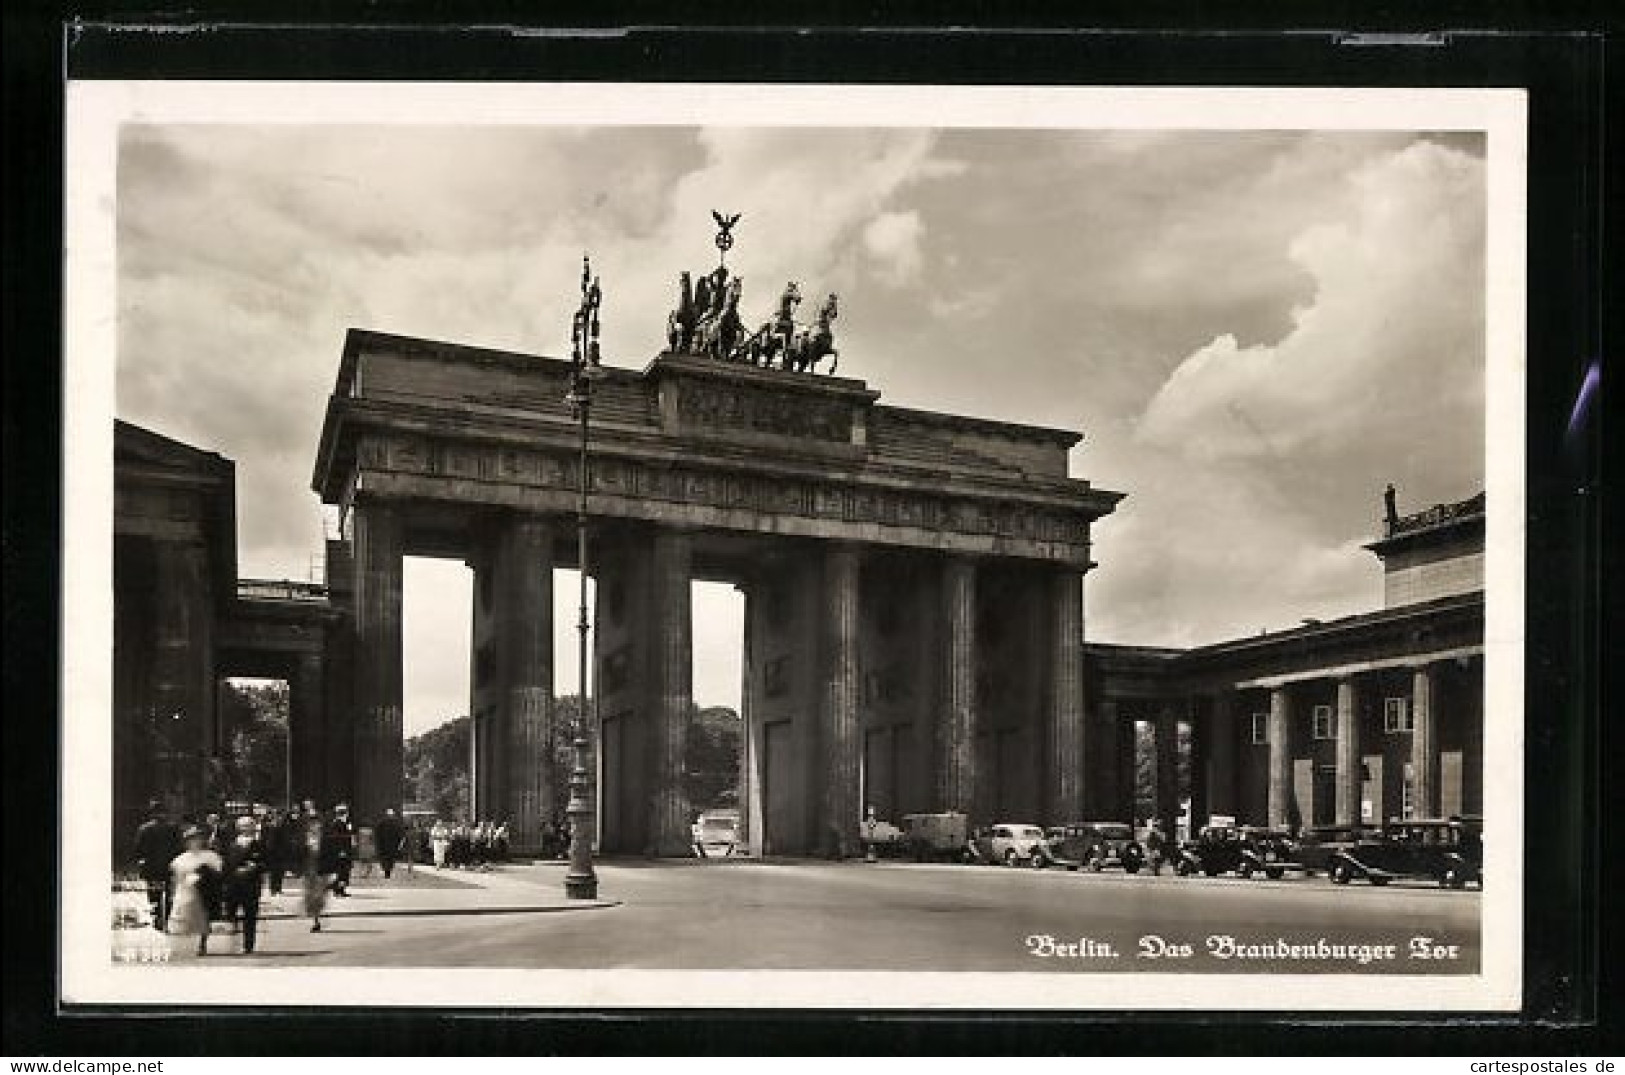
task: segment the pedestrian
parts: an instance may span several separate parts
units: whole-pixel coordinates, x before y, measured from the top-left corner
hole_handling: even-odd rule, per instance
[[[209,847],[205,828],[192,826],[183,833],[184,848],[169,864],[174,894],[173,905],[168,918],[168,931],[179,936],[197,936],[196,955],[205,955],[211,922],[219,901],[219,888],[224,865],[220,855]]]
[[[265,852],[265,860],[270,896],[281,896],[285,874],[298,872],[299,864],[296,848],[298,837],[297,815],[292,811],[285,812],[272,810],[268,815],[260,836]]]
[[[694,857],[703,859],[707,857],[703,842],[703,831],[698,815],[690,826],[690,832],[691,852]]]
[[[323,835],[323,847],[324,863],[331,865],[333,877],[332,888],[335,897],[349,897],[348,890],[356,847],[356,828],[350,819],[348,804],[341,802],[335,805],[332,818],[326,824]]]
[[[445,821],[437,817],[430,831],[430,843],[433,862],[436,869],[445,869],[450,844],[451,834],[450,828]]]
[[[325,824],[311,801],[306,800],[308,811],[300,818],[299,847],[301,862],[304,913],[312,919],[311,932],[319,932],[321,928],[320,916],[326,905],[333,865],[331,861],[323,858],[329,846],[325,836]]]
[[[373,829],[378,859],[384,878],[389,879],[395,864],[400,855],[404,839],[404,829],[393,807],[388,807]]]
[[[255,946],[266,855],[266,850],[253,819],[245,816],[238,819],[236,824],[237,834],[223,852],[224,872],[224,913],[235,933],[241,926],[242,952],[252,955]]]
[[[573,841],[574,830],[572,818],[566,815],[561,818],[557,827],[558,837],[558,850],[557,857],[561,859],[568,859],[570,855]]]
[[[205,829],[206,845],[209,849],[220,852],[231,837],[233,830],[228,829],[219,812],[211,811],[206,814],[202,827]]]
[[[469,830],[466,823],[459,820],[453,828],[449,845],[447,859],[448,864],[454,868],[465,868],[469,858]]]
[[[363,824],[357,826],[355,832],[355,847],[354,862],[359,866],[358,875],[365,878],[371,878],[377,870],[378,862],[378,849],[374,827]]]
[[[173,898],[171,883],[170,862],[184,850],[179,830],[168,818],[161,804],[154,799],[148,804],[147,817],[137,829],[135,840],[135,852],[137,872],[144,883],[151,910],[153,929],[164,933]]]
[[[424,835],[418,820],[415,816],[406,825],[406,829],[403,838],[403,853],[406,866],[406,873],[409,878],[415,876],[415,865],[422,852],[424,845]]]
[[[1154,820],[1150,822],[1146,840],[1146,845],[1150,874],[1159,875],[1167,853],[1167,842],[1161,828],[1160,822]]]
[[[508,821],[505,820],[496,826],[493,835],[493,847],[495,856],[498,862],[508,862],[510,851],[510,827]]]

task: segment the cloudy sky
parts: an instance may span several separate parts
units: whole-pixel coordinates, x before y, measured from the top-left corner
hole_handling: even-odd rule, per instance
[[[589,250],[603,278],[606,361],[639,368],[660,348],[677,272],[711,265],[712,208],[743,213],[730,263],[744,278],[746,320],[764,319],[787,278],[809,293],[839,292],[841,373],[866,379],[889,403],[1081,429],[1072,474],[1130,495],[1096,530],[1098,568],[1088,579],[1089,635],[1104,640],[1183,646],[1377,607],[1382,593],[1376,562],[1359,547],[1378,527],[1382,485],[1397,483],[1402,511],[1468,496],[1483,486],[1485,172],[1480,136],[1402,133],[993,130],[125,125],[118,169],[118,416],[235,459],[241,572],[247,576],[304,578],[322,543],[322,512],[309,486],[312,458],[346,329],[352,326],[556,356],[566,355],[581,253]],[[418,731],[466,709],[467,572],[458,564],[410,561],[406,580],[408,730]],[[737,704],[739,607],[729,590],[707,586],[696,598],[696,697],[703,703]],[[573,583],[560,576],[558,689],[573,690]]]

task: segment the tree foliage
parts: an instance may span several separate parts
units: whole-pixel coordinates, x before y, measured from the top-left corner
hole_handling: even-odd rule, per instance
[[[280,681],[252,682],[227,681],[220,695],[220,723],[223,741],[217,777],[222,786],[216,788],[214,798],[254,803],[282,803],[287,797],[287,769],[289,694],[287,683]]]
[[[411,799],[447,818],[466,814],[468,804],[470,719],[462,715],[406,741],[405,774]],[[739,759],[742,742],[742,721],[731,707],[691,708],[687,755],[684,767],[684,790],[695,810],[737,805],[738,796]],[[555,792],[554,813],[562,816],[568,803],[570,774],[573,766],[572,743],[581,701],[573,694],[555,700],[553,717],[552,784]]]
[[[739,797],[740,758],[742,746],[742,721],[738,713],[727,707],[695,708],[691,716],[685,772],[686,791],[689,802],[695,810],[737,806]]]
[[[406,740],[404,755],[405,780],[409,796],[416,806],[434,810],[438,816],[449,818],[467,815],[468,804],[470,731],[471,721],[464,714]]]
[[[1135,721],[1133,726],[1135,736],[1134,799],[1136,819],[1148,819],[1157,816],[1158,784],[1156,731],[1154,721]],[[1178,803],[1190,794],[1192,745],[1190,724],[1180,720],[1176,725],[1176,778],[1178,786],[1173,802]]]

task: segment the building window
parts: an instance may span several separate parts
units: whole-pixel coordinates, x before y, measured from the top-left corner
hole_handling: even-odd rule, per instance
[[[1384,708],[1384,728],[1386,733],[1393,734],[1404,733],[1413,731],[1412,715],[1406,697],[1390,697],[1385,699]]]
[[[1253,713],[1251,717],[1250,732],[1250,740],[1252,744],[1257,745],[1268,744],[1268,713]]]
[[[1313,738],[1317,740],[1329,740],[1335,738],[1335,720],[1332,707],[1328,705],[1316,705],[1312,712],[1312,728]]]

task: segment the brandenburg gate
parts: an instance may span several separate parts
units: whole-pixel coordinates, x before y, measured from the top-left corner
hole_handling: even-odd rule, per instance
[[[686,732],[691,706],[691,581],[731,582],[745,597],[741,814],[755,854],[851,854],[866,805],[891,818],[913,811],[963,811],[978,819],[1064,820],[1113,809],[1092,799],[1093,774],[1119,764],[1085,703],[1083,577],[1091,565],[1091,526],[1122,498],[1067,474],[1075,432],[888,406],[864,380],[814,371],[835,312],[831,296],[816,328],[796,333],[789,288],[778,321],[747,337],[737,322],[739,283],[719,267],[697,303],[685,276],[668,349],[640,369],[603,366],[594,390],[587,498],[596,589],[593,690],[599,723],[600,846],[609,852],[687,855],[694,808],[683,793]],[[580,435],[567,407],[571,362],[352,329],[347,338],[320,440],[312,485],[342,518],[328,577],[353,620],[344,686],[330,693],[329,712],[354,722],[354,807],[365,818],[402,801],[402,566],[407,555],[460,558],[474,569],[471,696],[480,812],[512,818],[516,844],[532,844],[561,791],[553,786],[553,568],[574,566]]]

